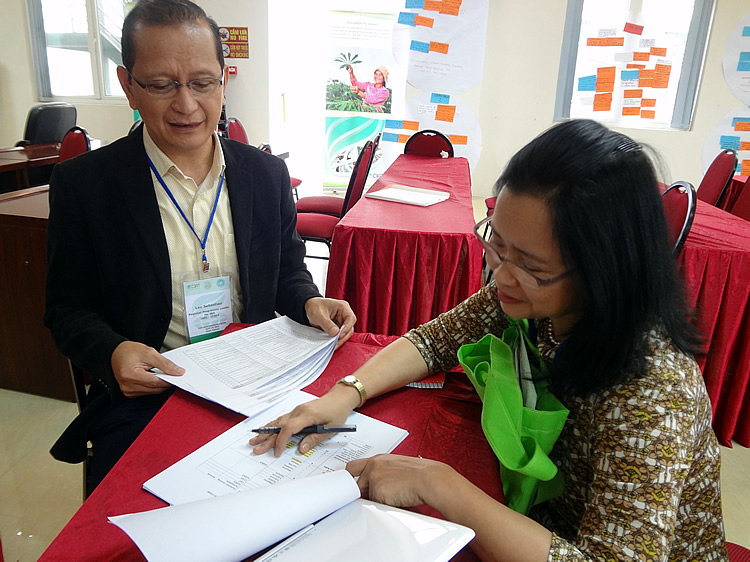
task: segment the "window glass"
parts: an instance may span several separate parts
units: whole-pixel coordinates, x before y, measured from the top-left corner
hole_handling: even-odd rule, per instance
[[[554,119],[577,118],[591,118],[616,126],[638,128],[689,129],[703,61],[714,0],[569,0]]]

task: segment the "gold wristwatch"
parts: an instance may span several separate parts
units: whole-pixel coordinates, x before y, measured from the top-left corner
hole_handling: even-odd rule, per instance
[[[357,408],[361,407],[365,404],[367,397],[367,393],[365,388],[361,381],[357,377],[353,375],[347,375],[338,381],[338,383],[353,387],[359,392],[360,398],[360,402]]]

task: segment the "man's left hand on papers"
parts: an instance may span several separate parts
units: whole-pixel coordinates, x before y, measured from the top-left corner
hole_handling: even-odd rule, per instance
[[[306,301],[305,305],[305,309],[310,325],[321,329],[333,337],[341,331],[336,347],[340,347],[344,342],[350,338],[354,331],[354,325],[356,322],[356,316],[347,301],[320,297],[314,297]]]
[[[184,374],[185,370],[160,354],[154,349],[141,343],[130,341],[124,341],[115,348],[111,358],[111,364],[116,379],[121,390],[126,397],[134,397],[161,393],[172,385],[160,379],[148,370],[156,368],[165,374],[177,376]]]

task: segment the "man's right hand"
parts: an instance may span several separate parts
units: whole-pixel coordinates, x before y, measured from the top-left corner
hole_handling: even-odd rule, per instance
[[[178,366],[152,348],[140,343],[131,341],[124,341],[116,347],[112,355],[111,362],[115,377],[123,394],[127,397],[134,397],[161,393],[172,385],[162,380],[148,370],[152,368],[156,368],[169,375],[178,376],[184,374],[184,369]]]

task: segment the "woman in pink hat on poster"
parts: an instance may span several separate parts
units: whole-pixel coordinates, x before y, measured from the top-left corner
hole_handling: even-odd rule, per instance
[[[376,68],[374,72],[374,82],[359,82],[355,77],[351,64],[346,67],[349,74],[352,91],[362,98],[364,104],[373,108],[377,111],[382,112],[385,103],[390,93],[386,86],[386,82],[388,78],[388,71],[386,67],[381,65]]]

